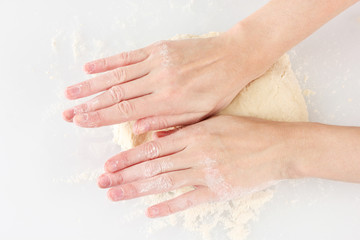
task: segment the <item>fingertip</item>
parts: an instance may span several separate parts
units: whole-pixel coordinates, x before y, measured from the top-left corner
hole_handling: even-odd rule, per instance
[[[64,96],[69,100],[73,100],[70,94],[69,93],[69,87],[67,87],[64,92]]]
[[[153,206],[149,207],[146,211],[146,213],[145,213],[147,217],[152,218],[160,217],[160,211],[159,207],[155,206]]]
[[[107,196],[110,200],[116,202],[114,201],[119,201],[124,199],[124,193],[122,189],[120,188],[116,189],[112,188],[108,190],[107,195]]]
[[[114,194],[112,189],[109,189],[107,192],[107,198],[112,201],[115,201],[113,197]]]
[[[106,172],[111,173],[113,173],[117,171],[118,169],[118,165],[119,161],[118,160],[114,161],[113,162],[110,158],[110,160],[108,160],[105,164],[104,168]]]
[[[95,72],[95,63],[93,62],[88,62],[90,63],[86,63],[83,67],[83,71],[88,74],[91,74]]]
[[[111,181],[110,177],[106,174],[103,174],[99,176],[97,180],[97,183],[100,188],[107,188],[111,186]]]
[[[146,212],[145,210],[145,215],[149,218],[154,218],[150,215],[149,210],[149,208],[147,208]]]
[[[75,86],[70,86],[65,89],[65,94],[64,94],[67,99],[72,100],[79,99],[77,98],[81,97],[81,85],[73,85]]]
[[[69,122],[73,122],[73,118],[75,114],[74,113],[74,109],[68,109],[64,111],[63,110],[62,116],[65,121]]]

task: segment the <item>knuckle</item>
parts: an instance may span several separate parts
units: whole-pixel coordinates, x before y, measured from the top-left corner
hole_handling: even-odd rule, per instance
[[[117,184],[115,185],[123,184],[125,182],[123,177],[122,173],[118,172],[117,174],[116,172],[116,178],[113,178],[115,179],[111,181],[113,181],[112,183],[113,185]]]
[[[88,104],[85,103],[74,107],[74,114],[78,114],[85,113],[89,111]]]
[[[166,118],[162,117],[158,118],[156,121],[154,118],[153,123],[154,127],[156,127],[158,129],[163,129],[168,127],[168,122]]]
[[[92,92],[93,86],[94,85],[92,80],[90,79],[91,80],[84,81],[81,85],[81,87],[82,91],[87,92]]]
[[[174,164],[171,160],[171,158],[167,161],[165,160],[161,161],[160,166],[161,172],[165,172],[170,170],[174,168]]]
[[[124,185],[123,188],[126,195],[126,197],[130,198],[135,197],[137,196],[139,192],[135,185],[136,184],[132,184],[131,183]]]
[[[125,52],[120,53],[119,58],[120,56],[121,61],[125,64],[129,63],[130,61],[131,63],[131,59],[132,53],[130,50],[129,52],[127,51]]]
[[[99,112],[97,111],[87,114],[88,118],[85,122],[86,122],[86,126],[92,128],[98,127],[101,126],[102,122],[103,122],[103,118]]]
[[[122,83],[122,82],[126,81],[127,73],[127,72],[126,68],[121,67],[119,68],[118,68],[112,71],[113,75],[113,77],[116,81],[118,83]]]
[[[128,167],[128,166],[132,165],[132,163],[129,157],[127,152],[123,152],[123,153],[119,162],[118,161],[118,166],[119,164],[121,169],[124,168]]]
[[[179,75],[180,71],[178,67],[172,66],[168,66],[170,67],[163,68],[161,74],[163,78],[167,81],[173,83],[178,81],[175,80],[179,79],[176,77]]]
[[[124,93],[123,88],[120,86],[114,86],[110,88],[109,92],[112,99],[113,103],[117,103],[121,101],[123,99]]]
[[[153,142],[149,142],[144,145],[144,150],[145,154],[148,159],[151,159],[159,157],[160,153],[160,144],[158,142],[152,141]]]
[[[160,49],[164,47],[162,46],[167,46],[169,41],[167,40],[158,40],[160,41],[155,41],[157,42],[153,43],[153,50],[155,51],[157,51],[162,50]]]
[[[171,55],[170,53],[171,45],[169,40],[164,40],[157,42],[154,44],[153,51],[155,55],[160,57],[161,63],[162,66],[167,67],[171,66]]]
[[[123,101],[119,103],[118,102],[117,106],[120,113],[121,114],[123,114],[126,118],[130,117],[133,112],[134,112],[134,108],[133,104],[129,103],[131,102],[125,101]]]
[[[158,177],[159,184],[163,190],[169,190],[173,188],[174,186],[174,181],[173,177],[169,174],[163,174]]]
[[[165,203],[165,207],[167,214],[171,214],[175,213],[174,207],[173,204],[169,203]]]
[[[99,60],[99,62],[105,69],[108,68],[109,65],[108,60],[107,58],[103,58]]]
[[[94,113],[93,111],[93,122],[102,122],[103,120],[103,118],[102,113],[101,115],[99,111],[95,111]]]
[[[147,162],[145,162],[144,165],[144,169],[143,169],[145,177],[151,177],[156,175],[160,173],[161,173],[162,169],[161,170],[161,165],[157,163]]]

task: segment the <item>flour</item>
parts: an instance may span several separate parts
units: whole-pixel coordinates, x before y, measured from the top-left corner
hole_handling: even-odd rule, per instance
[[[199,233],[201,237],[200,239],[206,240],[215,239],[214,234],[225,231],[228,239],[240,240],[245,239],[249,232],[247,225],[251,220],[255,220],[261,207],[273,197],[273,189],[268,189],[247,196],[240,199],[220,202],[208,203],[200,205],[179,213],[158,219],[153,219],[148,228],[150,234],[169,226],[182,225],[184,229]],[[179,191],[175,191],[145,198],[144,197],[144,202],[147,206],[155,204],[175,197],[190,190],[194,190],[190,186]]]
[[[149,227],[149,234],[167,226],[181,224],[185,229],[199,233],[202,239],[217,239],[215,234],[220,231],[224,231],[228,239],[244,240],[249,233],[248,224],[250,221],[255,220],[262,206],[272,198],[274,193],[273,188],[268,188],[278,182],[271,182],[253,189],[234,189],[224,181],[223,176],[212,166],[213,161],[209,158],[207,162],[208,172],[206,179],[209,188],[213,188],[213,192],[217,192],[222,201],[210,203],[206,203],[172,215],[158,219],[154,219]],[[224,114],[257,117],[277,121],[308,121],[308,113],[304,98],[297,80],[294,73],[291,68],[289,57],[284,55],[263,75],[244,88],[236,97],[229,106],[218,114]],[[151,139],[151,133],[138,135],[132,134],[133,121],[115,126],[114,131],[114,141],[123,147],[121,149],[128,149],[148,141]],[[149,196],[143,199],[145,206],[150,206],[178,196],[189,191],[194,190],[194,187],[186,187],[166,193]],[[218,35],[218,33],[214,32],[200,36],[188,35],[177,35],[172,40],[201,37],[213,37]],[[241,196],[241,198],[229,200],[235,196]],[[166,55],[166,49],[163,55]]]
[[[303,90],[303,94],[305,97],[309,97],[312,96],[316,94],[316,92],[310,89],[305,89]]]
[[[58,178],[54,178],[53,181],[53,182],[58,183],[77,184],[88,182],[92,182],[96,181],[99,176],[103,173],[103,168],[98,168],[100,169],[89,169],[85,171],[75,175],[67,177]]]

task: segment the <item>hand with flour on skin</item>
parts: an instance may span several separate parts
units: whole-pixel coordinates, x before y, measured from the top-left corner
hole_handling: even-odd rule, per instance
[[[103,188],[109,188],[108,195],[111,200],[117,201],[135,198],[147,195],[166,192],[186,186],[197,186],[194,190],[167,201],[148,208],[147,213],[148,217],[160,217],[184,210],[205,202],[228,200],[241,197],[250,193],[263,189],[284,179],[314,177],[353,182],[360,182],[360,148],[358,144],[360,140],[360,128],[331,126],[314,123],[298,123],[276,122],[252,118],[229,116],[221,115],[171,132],[157,132],[154,140],[119,154],[108,160],[105,165],[106,172],[98,178],[98,185]]]
[[[233,28],[217,37],[202,39],[192,39],[173,41],[162,41],[143,48],[87,63],[84,68],[87,73],[103,73],[103,74],[67,88],[66,95],[69,99],[77,99],[100,93],[100,95],[85,103],[67,110],[63,114],[64,119],[83,127],[97,127],[136,120],[133,131],[137,134],[143,133],[153,130],[159,130],[175,126],[192,124],[212,115],[226,107],[243,87],[262,74],[281,56],[288,50],[304,39],[332,18],[359,0],[272,0],[263,7],[237,24]]]
[[[290,141],[287,137],[288,130],[294,131],[289,124],[268,121],[257,119],[228,116],[218,116],[180,129],[167,132],[156,132],[156,139],[132,149],[121,153],[108,160],[105,165],[106,173],[99,177],[98,183],[101,188],[111,188],[108,192],[108,197],[114,201],[130,199],[152,194],[166,192],[186,186],[196,186],[196,189],[173,199],[148,209],[147,215],[151,217],[165,216],[175,212],[180,211],[204,202],[227,200],[246,195],[252,192],[266,187],[282,179],[289,178],[288,167],[289,156],[287,148]]]
[[[85,103],[65,111],[64,118],[82,127],[97,127],[141,119],[135,125],[135,132],[139,134],[152,130],[159,130],[169,127],[189,124],[197,122],[213,114],[226,107],[243,87],[252,80],[265,72],[273,62],[259,60],[256,51],[249,52],[253,45],[245,36],[234,38],[230,33],[224,33],[217,37],[202,39],[192,39],[173,41],[162,41],[143,48],[92,62],[85,65],[85,72],[90,73],[104,73],[96,77],[67,88],[66,95],[69,99],[76,99],[102,92],[102,94]]]

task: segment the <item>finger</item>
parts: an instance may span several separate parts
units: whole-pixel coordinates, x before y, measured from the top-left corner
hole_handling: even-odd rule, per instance
[[[207,202],[211,200],[215,197],[213,192],[212,192],[206,187],[201,186],[194,190],[185,193],[177,197],[155,205],[148,208],[146,212],[146,215],[151,218],[167,216],[174,213],[182,211],[203,203]]]
[[[171,127],[175,127],[183,125],[187,125],[195,123],[199,121],[203,118],[203,114],[201,113],[188,113],[186,114],[177,115],[161,116],[153,116],[145,118],[140,119],[136,121],[133,127],[133,132],[138,135],[144,133],[151,131],[160,130],[162,130]]]
[[[116,85],[112,87],[108,90],[87,102],[74,107],[70,109],[64,111],[63,115],[65,120],[71,122],[74,116],[77,114],[85,113],[95,111],[104,108],[109,107],[124,100],[126,100],[146,95],[150,93],[151,89],[147,84],[146,77],[133,81],[122,84]]]
[[[152,93],[141,97],[129,100],[122,101],[110,107],[102,109],[92,112],[79,114],[75,116],[73,121],[77,125],[81,127],[85,127],[89,128],[94,127],[98,127],[116,124],[125,122],[145,117],[145,116],[161,114],[163,112],[168,110],[166,104],[160,103],[156,100]]]
[[[113,86],[136,79],[140,78],[148,74],[150,70],[150,67],[146,61],[139,63],[133,65],[121,67],[115,69],[98,76],[82,82],[68,87],[65,92],[65,96],[69,99],[76,99],[86,97],[108,89]]]
[[[109,189],[108,196],[111,200],[116,201],[122,200],[131,199],[148,195],[166,192],[177,189],[181,187],[195,185],[203,185],[204,183],[199,176],[199,172],[191,169],[187,170],[184,170],[162,174],[151,178],[146,179],[131,183],[125,184]]]
[[[127,52],[123,52],[119,54],[105,58],[99,59],[85,64],[84,67],[84,71],[89,74],[98,73],[107,71],[112,70],[116,68],[125,66],[143,61],[149,56],[148,52],[146,48],[143,48],[139,49]]]
[[[131,166],[120,171],[113,173],[105,173],[101,175],[98,179],[98,183],[99,187],[104,188],[113,187],[122,184],[130,183],[136,181],[148,178],[164,173],[174,171],[189,169],[191,166],[191,162],[190,157],[185,155],[180,153],[175,154],[150,160]]]
[[[161,157],[176,153],[182,151],[186,146],[183,138],[180,135],[174,134],[173,135],[156,140],[148,142],[129,150],[120,153],[114,156],[108,160],[105,164],[105,171],[110,172],[115,172],[120,170],[142,162]]]

